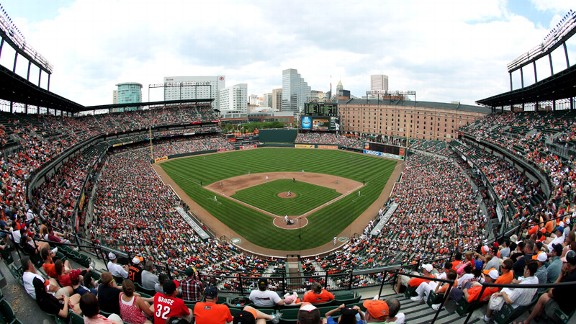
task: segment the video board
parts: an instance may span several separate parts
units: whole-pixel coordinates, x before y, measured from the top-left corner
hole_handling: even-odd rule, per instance
[[[339,131],[339,121],[337,117],[315,116],[301,116],[300,129],[304,130],[315,131]]]

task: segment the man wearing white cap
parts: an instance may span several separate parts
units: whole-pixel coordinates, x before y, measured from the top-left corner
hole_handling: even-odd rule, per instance
[[[141,278],[143,269],[140,265],[141,261],[140,257],[136,256],[132,259],[132,260],[131,264],[128,269],[128,279],[132,280],[135,283],[141,284],[142,282]]]
[[[121,277],[125,279],[129,278],[128,277],[128,266],[126,265],[123,266],[117,263],[117,259],[116,255],[112,252],[108,253],[109,262],[107,263],[107,267],[110,273],[115,277]]]
[[[546,262],[548,258],[547,259],[547,255],[545,252],[541,252],[535,256],[535,258],[538,264],[538,269],[535,274],[535,275],[538,279],[539,283],[543,284],[547,282],[547,269],[545,265]],[[538,293],[544,292],[544,291],[548,289],[549,288],[538,288]]]
[[[398,293],[400,290],[401,286],[416,288],[423,282],[429,282],[434,276],[432,273],[434,267],[430,264],[422,264],[423,273],[421,274],[417,272],[413,272],[410,274],[418,275],[431,278],[429,279],[415,278],[402,275],[399,276],[395,288]]]

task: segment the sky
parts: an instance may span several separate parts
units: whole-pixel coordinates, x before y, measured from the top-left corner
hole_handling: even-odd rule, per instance
[[[540,44],[548,33],[570,9],[576,10],[574,0],[362,0],[358,1],[326,0],[216,0],[204,1],[170,0],[159,1],[143,0],[5,0],[0,3],[30,45],[54,66],[49,89],[57,94],[86,106],[112,103],[112,93],[118,82],[137,82],[143,84],[143,101],[163,100],[161,89],[148,89],[148,85],[161,83],[166,76],[226,76],[226,87],[247,82],[249,94],[262,95],[282,86],[282,69],[295,68],[314,90],[327,91],[339,82],[355,96],[362,97],[370,87],[370,74],[384,74],[388,76],[390,90],[414,90],[418,101],[459,102],[466,104],[510,90],[509,77],[506,65],[519,56]],[[0,64],[12,67],[14,54],[3,48]],[[27,64],[19,60],[17,73],[25,77]],[[33,71],[31,80],[38,80],[37,73]]]

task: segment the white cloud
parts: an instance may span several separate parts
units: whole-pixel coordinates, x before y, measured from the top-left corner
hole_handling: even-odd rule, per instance
[[[541,41],[547,31],[526,18],[510,12],[506,1],[492,0],[460,1],[391,1],[367,0],[353,3],[341,0],[327,1],[238,1],[228,0],[206,1],[100,1],[78,0],[59,10],[57,15],[41,21],[31,21],[24,17],[17,17],[17,22],[31,44],[55,66],[51,87],[54,92],[85,105],[106,104],[111,102],[111,94],[117,82],[139,82],[145,86],[143,96],[147,98],[147,84],[162,82],[164,76],[183,75],[226,75],[228,86],[238,83],[248,83],[248,92],[260,94],[281,86],[281,70],[295,67],[314,90],[328,90],[331,75],[334,87],[340,78],[345,88],[360,97],[369,87],[370,74],[388,74],[391,90],[417,90],[418,100],[441,101],[459,100],[472,105],[474,101],[508,90],[506,64]],[[555,10],[562,13],[562,4],[551,6],[545,1],[532,0],[539,10]]]

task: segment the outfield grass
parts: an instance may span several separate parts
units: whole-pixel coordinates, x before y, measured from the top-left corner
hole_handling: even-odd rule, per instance
[[[288,215],[294,216],[303,214],[341,195],[336,190],[299,181],[294,182],[290,179],[282,179],[272,181],[256,186],[239,191],[231,197],[279,216]],[[278,196],[280,192],[291,192],[293,198],[282,198]]]
[[[192,199],[218,219],[249,241],[266,248],[295,251],[316,247],[331,241],[333,237],[338,235],[370,205],[378,198],[397,162],[371,156],[335,150],[311,150],[287,148],[263,148],[261,149],[229,152],[197,156],[167,161],[160,166]],[[199,183],[208,184],[232,177],[250,173],[273,172],[298,172],[302,170],[310,172],[329,174],[347,178],[365,183],[360,196],[355,192],[308,216],[309,225],[300,230],[284,230],[273,225],[271,217],[238,203],[220,196],[216,202],[212,199],[214,193],[203,188]],[[343,233],[348,236],[354,233]]]

